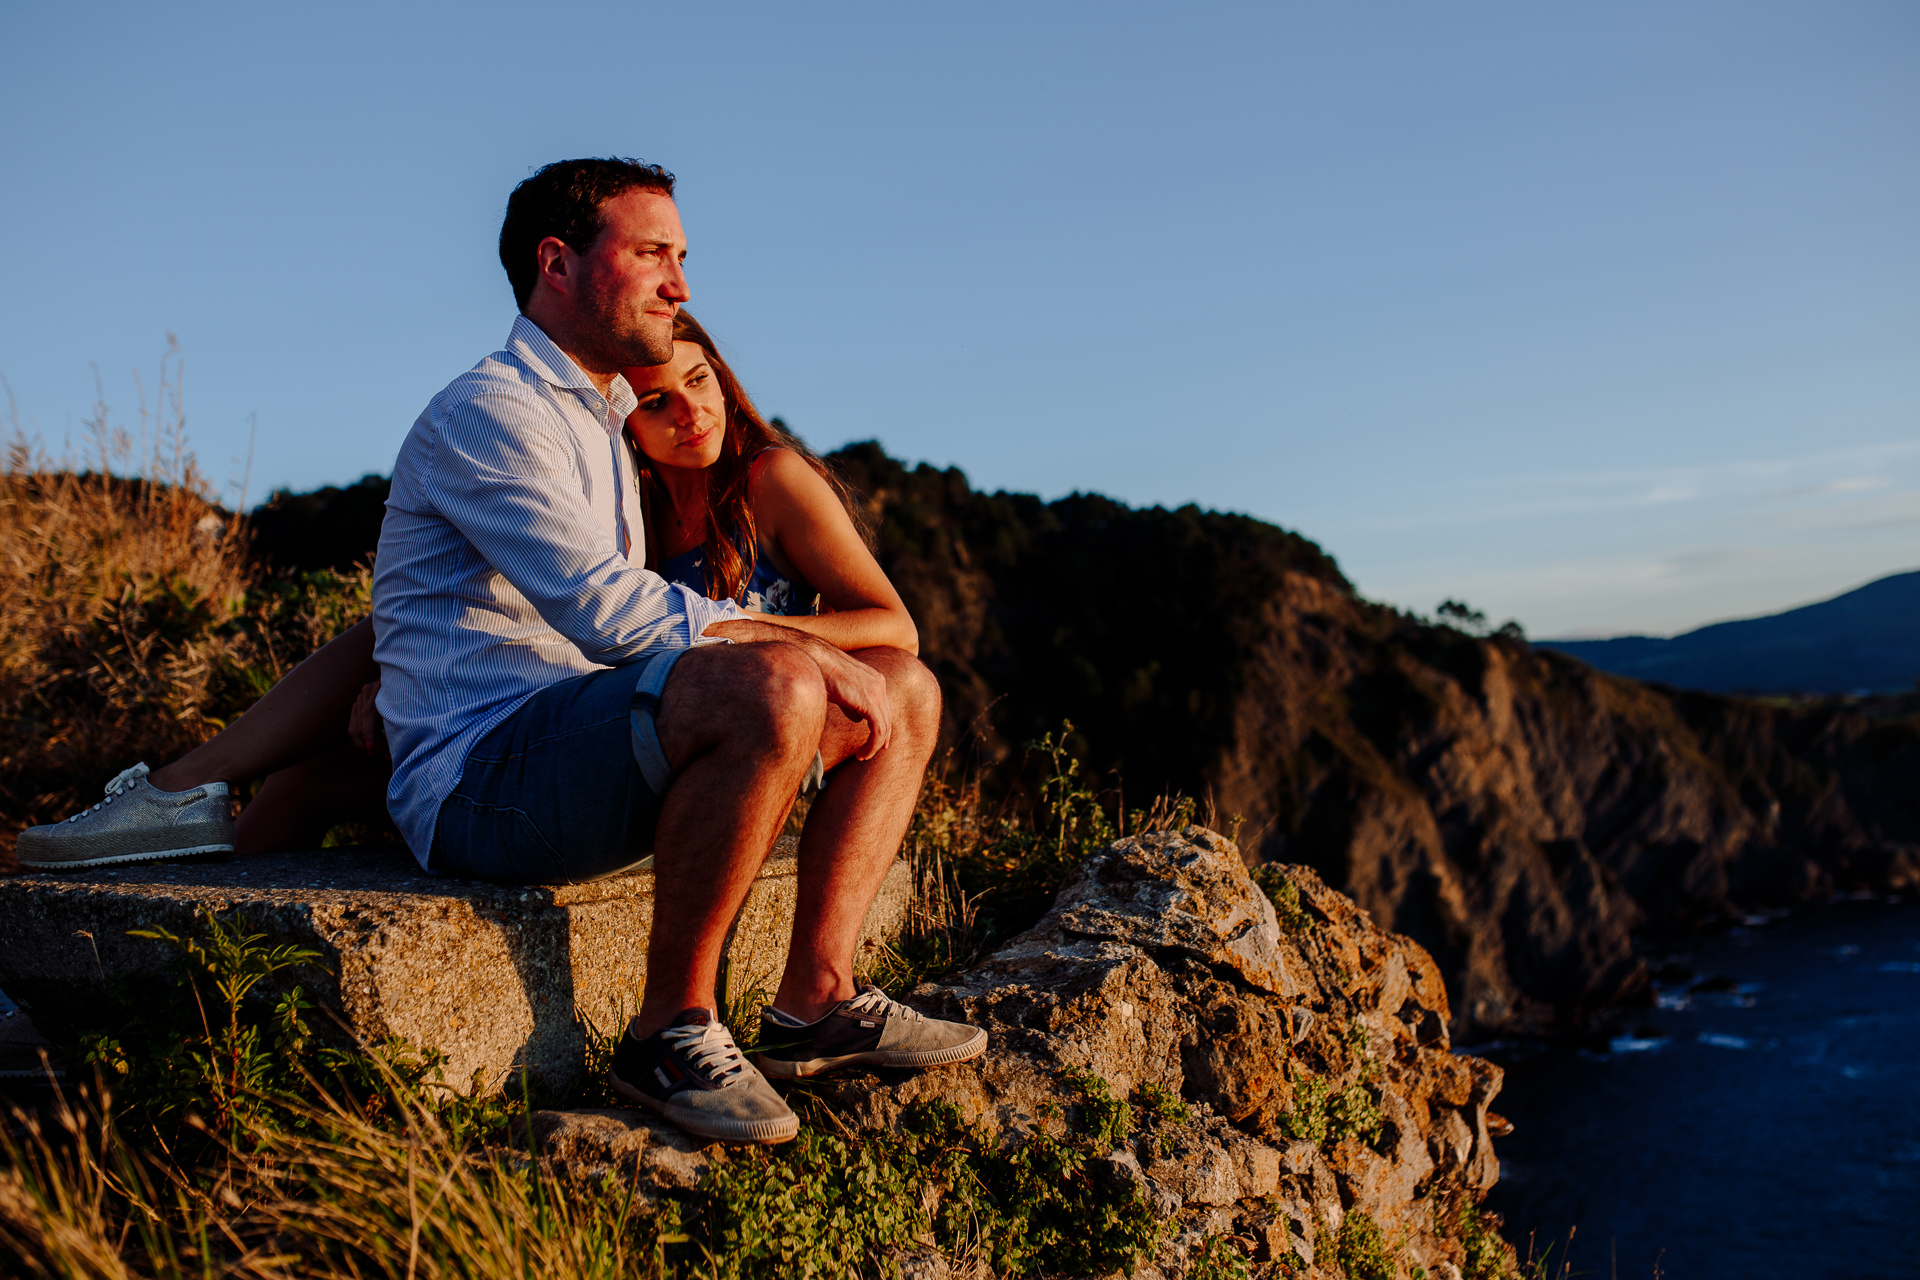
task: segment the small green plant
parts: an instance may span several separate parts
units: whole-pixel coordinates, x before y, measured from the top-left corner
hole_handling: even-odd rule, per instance
[[[1385,1118],[1372,1094],[1361,1084],[1356,1082],[1332,1097],[1327,1105],[1328,1133],[1333,1141],[1353,1137],[1370,1146],[1377,1145],[1384,1131]]]
[[[353,1045],[342,1034],[323,1038],[312,1023],[318,1007],[300,984],[270,996],[264,983],[302,969],[318,971],[319,952],[291,945],[274,946],[239,913],[223,916],[201,911],[198,930],[180,935],[161,927],[129,933],[160,942],[175,954],[172,973],[160,981],[124,978],[113,983],[93,1016],[97,1026],[80,1034],[84,1060],[97,1068],[122,1101],[118,1115],[144,1133],[178,1132],[181,1119],[234,1153],[266,1131],[301,1131],[313,1121],[307,1105],[317,1085],[355,1100],[372,1117],[391,1106],[394,1091],[435,1095],[445,1124],[462,1140],[501,1136],[513,1109],[498,1097],[460,1095],[443,1082],[444,1053],[422,1051],[396,1036],[375,1045]],[[188,1161],[203,1153],[197,1148],[176,1153]]]
[[[1465,1256],[1462,1268],[1463,1280],[1507,1280],[1513,1273],[1511,1250],[1499,1233],[1498,1217],[1482,1210],[1472,1200],[1463,1198],[1450,1209],[1439,1205],[1435,1206],[1435,1229],[1437,1234],[1455,1239],[1461,1244]]]
[[[1148,1082],[1140,1085],[1135,1089],[1134,1100],[1141,1111],[1160,1122],[1170,1124],[1187,1124],[1192,1118],[1191,1108],[1176,1092],[1156,1083]]]
[[[1328,1136],[1328,1121],[1327,1106],[1328,1083],[1323,1077],[1309,1076],[1294,1082],[1292,1109],[1280,1118],[1279,1129],[1289,1138],[1308,1141],[1318,1144],[1324,1143]]]
[[[1324,1077],[1310,1076],[1295,1082],[1293,1109],[1280,1119],[1279,1128],[1286,1136],[1319,1144],[1354,1137],[1371,1146],[1378,1142],[1384,1130],[1385,1118],[1374,1098],[1364,1085],[1357,1082],[1335,1093]]]
[[[1173,1134],[1169,1131],[1170,1127],[1189,1123],[1192,1117],[1191,1108],[1176,1092],[1154,1083],[1149,1082],[1137,1086],[1133,1098],[1136,1108],[1153,1124],[1156,1147],[1162,1156],[1169,1155],[1173,1147]]]
[[[1087,1172],[1088,1147],[1085,1141],[1059,1140],[1037,1132],[1009,1158],[984,1155],[974,1161],[974,1176],[996,1205],[1002,1224],[988,1251],[995,1274],[1024,1277],[1039,1274],[1105,1274],[1133,1267],[1157,1245],[1163,1224],[1135,1186],[1120,1192],[1097,1183]],[[962,1203],[951,1203],[956,1215],[964,1210]]]
[[[1255,883],[1266,895],[1273,906],[1279,926],[1288,933],[1304,933],[1312,928],[1314,920],[1303,903],[1297,886],[1286,877],[1280,864],[1268,862],[1255,867],[1251,874]]]
[[[1216,1233],[1206,1237],[1192,1253],[1189,1280],[1249,1280],[1251,1273],[1250,1260],[1236,1239],[1225,1234]]]
[[[1350,1280],[1394,1280],[1394,1258],[1383,1232],[1375,1221],[1364,1212],[1354,1211],[1346,1215],[1337,1237],[1335,1256]]]
[[[1134,1127],[1134,1110],[1126,1100],[1115,1097],[1107,1081],[1090,1071],[1080,1068],[1068,1068],[1063,1074],[1065,1079],[1081,1092],[1080,1117],[1081,1130],[1102,1154],[1124,1146]]]
[[[703,1236],[717,1276],[732,1280],[758,1276],[818,1280],[879,1272],[892,1252],[906,1247],[929,1226],[917,1193],[918,1151],[913,1143],[878,1137],[859,1143],[805,1128],[798,1139],[775,1153],[753,1151],[718,1166],[702,1189],[706,1204]]]

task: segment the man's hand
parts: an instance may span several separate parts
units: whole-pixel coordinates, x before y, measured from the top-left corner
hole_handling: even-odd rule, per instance
[[[357,696],[349,717],[348,731],[350,740],[361,751],[382,760],[390,760],[390,753],[384,730],[384,723],[376,707],[376,698],[381,686],[378,680],[365,685]]]
[[[886,746],[892,735],[892,708],[885,677],[877,670],[824,642],[807,637],[810,643],[807,648],[821,668],[829,701],[843,710],[850,719],[867,723],[870,737],[855,755],[861,761],[872,760]]]
[[[840,708],[851,720],[866,722],[870,736],[854,757],[863,761],[872,759],[884,749],[892,735],[892,707],[882,673],[824,641],[797,630],[757,620],[733,620],[710,625],[703,634],[724,637],[737,643],[776,642],[793,644],[804,650],[821,670],[829,703]]]

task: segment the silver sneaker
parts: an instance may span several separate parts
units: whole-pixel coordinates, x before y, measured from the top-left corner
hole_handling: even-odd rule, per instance
[[[16,849],[19,862],[25,867],[47,870],[82,869],[115,864],[233,852],[235,836],[227,783],[213,782],[182,792],[160,791],[147,781],[148,767],[142,762],[122,772],[106,785],[104,800],[60,823],[31,827],[20,833]]]
[[[968,1024],[931,1018],[893,1000],[877,987],[860,982],[855,996],[841,1002],[815,1023],[803,1023],[769,1006],[764,1008],[756,1062],[766,1077],[793,1080],[848,1065],[915,1068],[958,1063],[981,1055],[989,1044],[986,1031]]]

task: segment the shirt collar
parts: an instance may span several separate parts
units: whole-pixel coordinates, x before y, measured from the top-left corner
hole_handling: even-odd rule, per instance
[[[623,375],[616,374],[612,380],[609,397],[604,397],[574,360],[558,347],[538,325],[523,314],[516,317],[506,348],[527,364],[535,374],[556,387],[586,393],[603,400],[616,418],[623,420],[637,407],[638,400]]]

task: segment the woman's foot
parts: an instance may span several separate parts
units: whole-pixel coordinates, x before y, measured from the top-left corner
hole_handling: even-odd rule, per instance
[[[15,851],[22,866],[42,870],[84,869],[116,864],[232,853],[234,846],[234,827],[227,783],[213,782],[179,792],[162,791],[147,780],[149,771],[144,762],[124,771],[107,784],[103,801],[61,823],[30,827],[20,833]]]

